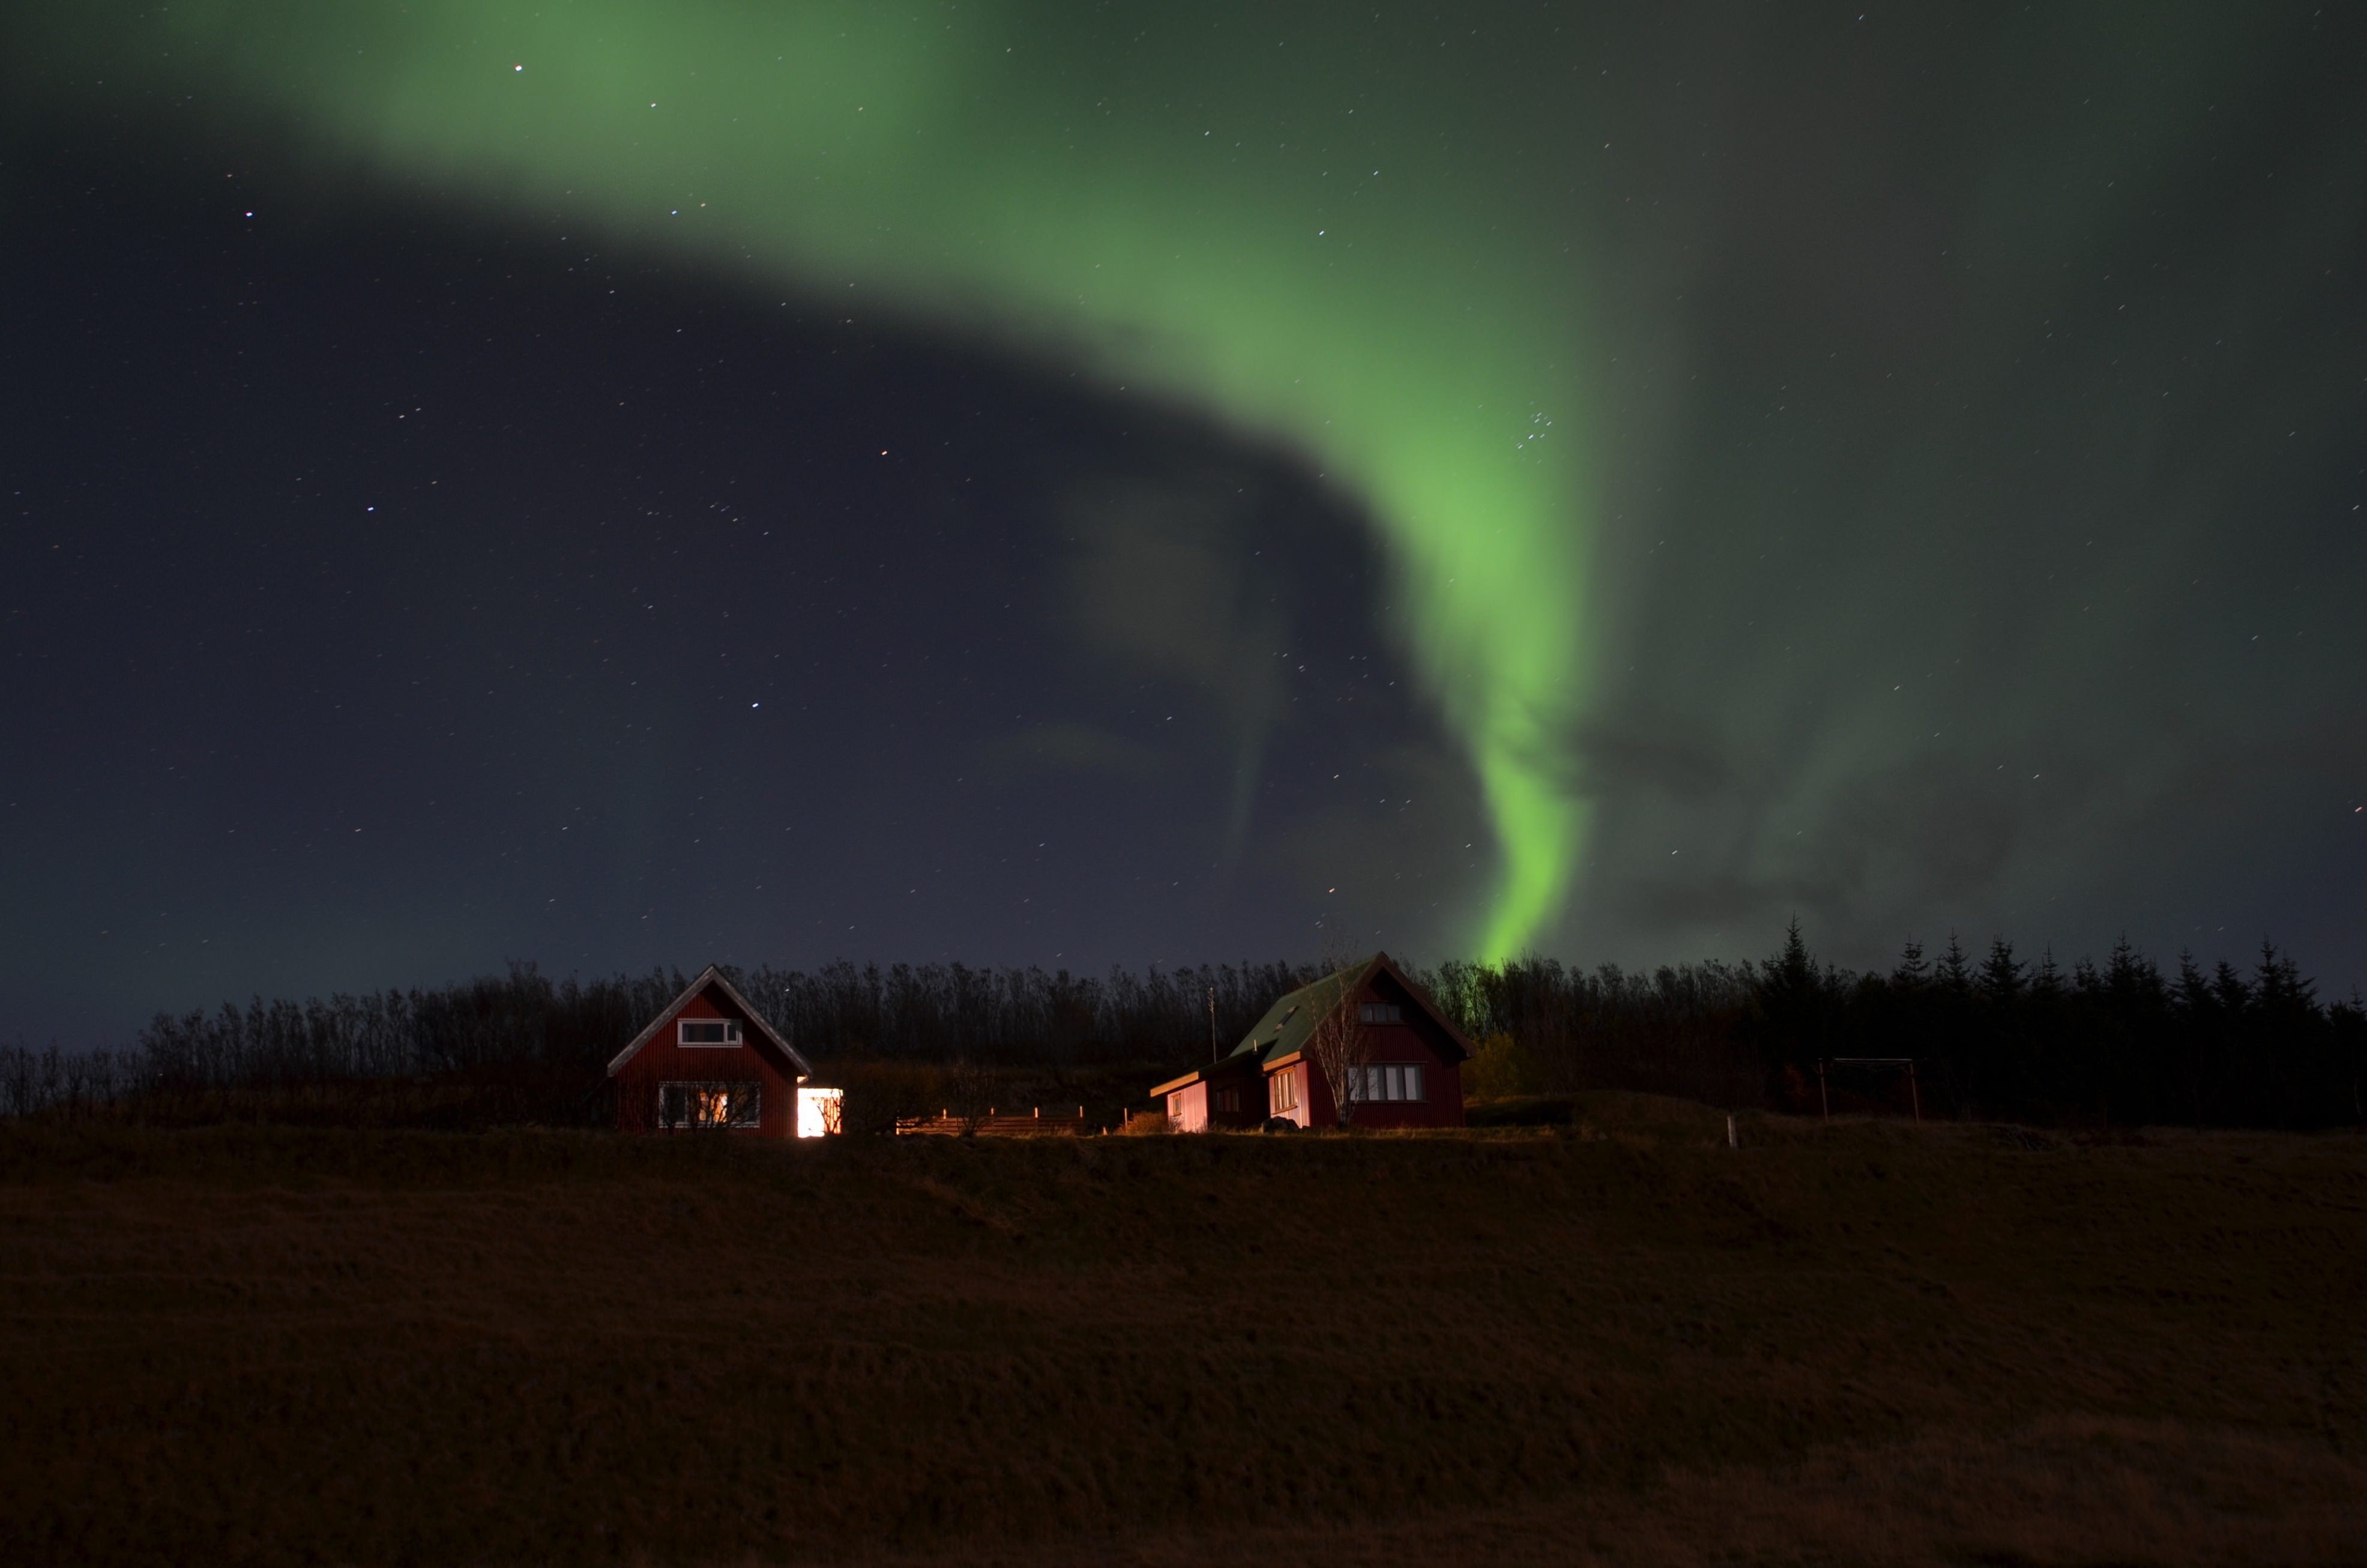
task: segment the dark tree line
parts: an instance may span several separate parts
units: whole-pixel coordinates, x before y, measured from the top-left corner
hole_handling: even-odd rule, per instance
[[[1518,1055],[1515,1081],[1489,1086],[1553,1093],[1613,1088],[1670,1094],[1738,1107],[1768,1103],[1770,1079],[1754,1030],[1763,986],[1761,966],[1711,961],[1658,968],[1648,975],[1605,964],[1591,971],[1547,959],[1524,959],[1496,966],[1452,961],[1422,977],[1442,1006],[1489,1057],[1505,1044]]]
[[[525,963],[506,973],[442,988],[270,1000],[154,1017],[129,1051],[78,1053],[0,1047],[0,1117],[59,1108],[174,1105],[194,1119],[236,1106],[303,1115],[308,1105],[346,1110],[356,1086],[428,1081],[470,1085],[476,1111],[540,1121],[600,1123],[613,1114],[603,1096],[606,1065],[691,979],[678,971],[558,983]],[[1315,977],[1313,968],[1275,962],[1080,976],[1069,971],[942,964],[886,966],[840,961],[809,972],[764,967],[726,971],[742,994],[810,1059],[970,1062],[981,1065],[1163,1063],[1206,1057],[1212,1035],[1229,1050],[1278,995]]]
[[[1977,960],[1953,938],[1936,958],[1910,941],[1890,972],[1852,973],[1814,960],[1795,922],[1779,954],[1758,964],[1702,963],[1633,974],[1607,966],[1590,973],[1543,960],[1490,967],[1445,964],[1434,978],[1438,993],[1475,1039],[1509,1034],[1543,1089],[1636,1088],[1798,1111],[1819,1109],[1818,1063],[1843,1058],[1913,1058],[1926,1114],[2070,1124],[2310,1128],[2361,1124],[2367,1067],[2367,1016],[2357,999],[2327,1005],[2288,956],[2267,943],[2248,973],[2223,960],[2207,971],[2184,953],[2169,972],[2122,941],[2101,966],[2084,958],[2064,971],[2049,953],[2029,961],[2000,937]],[[1907,1104],[1903,1077],[1832,1067],[1846,1108]]]
[[[2056,1122],[2311,1128],[2361,1122],[2367,1021],[2356,999],[2328,1006],[2287,956],[2267,946],[2250,971],[2182,959],[2169,972],[2122,943],[2102,964],[2025,960],[1999,939],[1976,961],[1954,940],[1935,958],[1911,942],[1890,972],[1851,973],[1815,961],[1795,924],[1778,955],[1758,963],[1704,962],[1637,972],[1528,959],[1494,966],[1451,961],[1420,977],[1468,1035],[1516,1061],[1520,1087],[1545,1093],[1620,1087],[1678,1094],[1725,1105],[1816,1109],[1818,1062],[1846,1057],[1914,1057],[1926,1114]],[[476,1117],[597,1124],[609,1119],[604,1067],[689,980],[678,971],[556,983],[528,964],[441,989],[255,1002],[153,1019],[128,1051],[78,1054],[0,1048],[0,1116],[64,1108],[177,1106],[199,1119],[235,1103],[275,1115],[378,1093],[394,1118],[460,1113],[430,1088],[465,1086]],[[1206,1059],[1211,1036],[1229,1049],[1280,994],[1317,976],[1315,966],[1280,962],[1086,974],[952,964],[862,966],[844,961],[809,971],[761,968],[730,974],[741,992],[810,1059],[1010,1066],[1139,1064],[1162,1070]],[[1842,1109],[1897,1098],[1897,1084],[1842,1079]]]
[[[1313,971],[1279,963],[1085,976],[1035,968],[993,970],[950,964],[876,966],[840,961],[813,971],[726,969],[727,977],[767,1020],[810,1058],[988,1062],[1163,1062],[1207,1049],[1210,990],[1215,991],[1215,1031],[1229,1047],[1280,994],[1305,981]],[[521,1065],[601,1070],[691,979],[676,970],[633,977],[556,982],[522,963],[504,977],[485,977],[448,988],[266,1002],[156,1018],[139,1036],[138,1054],[160,1082],[180,1085],[283,1085],[345,1078],[463,1073]]]

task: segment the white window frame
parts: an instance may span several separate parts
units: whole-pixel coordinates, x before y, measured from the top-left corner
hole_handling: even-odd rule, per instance
[[[763,1114],[763,1085],[759,1079],[716,1081],[663,1081],[658,1085],[657,1123],[662,1130],[695,1131],[751,1131],[761,1128]],[[692,1094],[711,1094],[726,1093],[727,1120],[695,1120],[690,1114]],[[667,1100],[673,1091],[681,1091],[684,1103],[679,1115],[671,1115]]]
[[[738,1049],[743,1042],[743,1032],[739,1020],[717,1018],[678,1018],[677,1023],[677,1047],[683,1049]],[[724,1037],[719,1040],[693,1040],[688,1037],[693,1027],[704,1028],[720,1026]]]
[[[1297,1076],[1295,1069],[1285,1069],[1268,1077],[1270,1115],[1281,1115],[1297,1109]]]
[[[1426,1103],[1424,1065],[1418,1062],[1388,1062],[1373,1064],[1353,1072],[1350,1081],[1350,1097],[1353,1103],[1373,1105]]]

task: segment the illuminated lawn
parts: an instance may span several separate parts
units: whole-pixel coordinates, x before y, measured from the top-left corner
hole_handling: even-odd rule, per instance
[[[880,1141],[763,1147],[584,1135],[0,1131],[0,1562],[745,1562],[952,1556],[1031,1562],[2358,1562],[2367,1541],[2367,1140],[2170,1133],[2096,1145],[1996,1129],[1746,1122],[1739,1153],[1697,1108],[1602,1096],[1578,1130],[1412,1138]]]

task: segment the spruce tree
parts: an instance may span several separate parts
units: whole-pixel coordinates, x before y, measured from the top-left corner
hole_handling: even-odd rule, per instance
[[[1996,1006],[2010,1006],[2020,1000],[2022,993],[2024,966],[2015,960],[2010,943],[2001,937],[1994,938],[1989,954],[1981,969],[1980,984],[1984,995]]]
[[[1930,982],[1931,971],[1920,941],[1910,937],[1905,944],[1900,960],[1891,977],[1892,984],[1902,989],[1918,989]]]
[[[1961,997],[1970,990],[1971,973],[1968,962],[1955,933],[1951,930],[1948,946],[1937,968],[1937,979],[1942,987]]]

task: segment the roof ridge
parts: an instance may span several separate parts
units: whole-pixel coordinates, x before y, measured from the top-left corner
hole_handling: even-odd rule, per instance
[[[799,1079],[812,1074],[812,1065],[769,1023],[761,1011],[743,995],[717,964],[710,962],[686,987],[655,1015],[649,1024],[607,1064],[606,1074],[614,1077],[690,1000],[712,983],[718,985],[753,1025],[764,1040],[783,1054]]]

